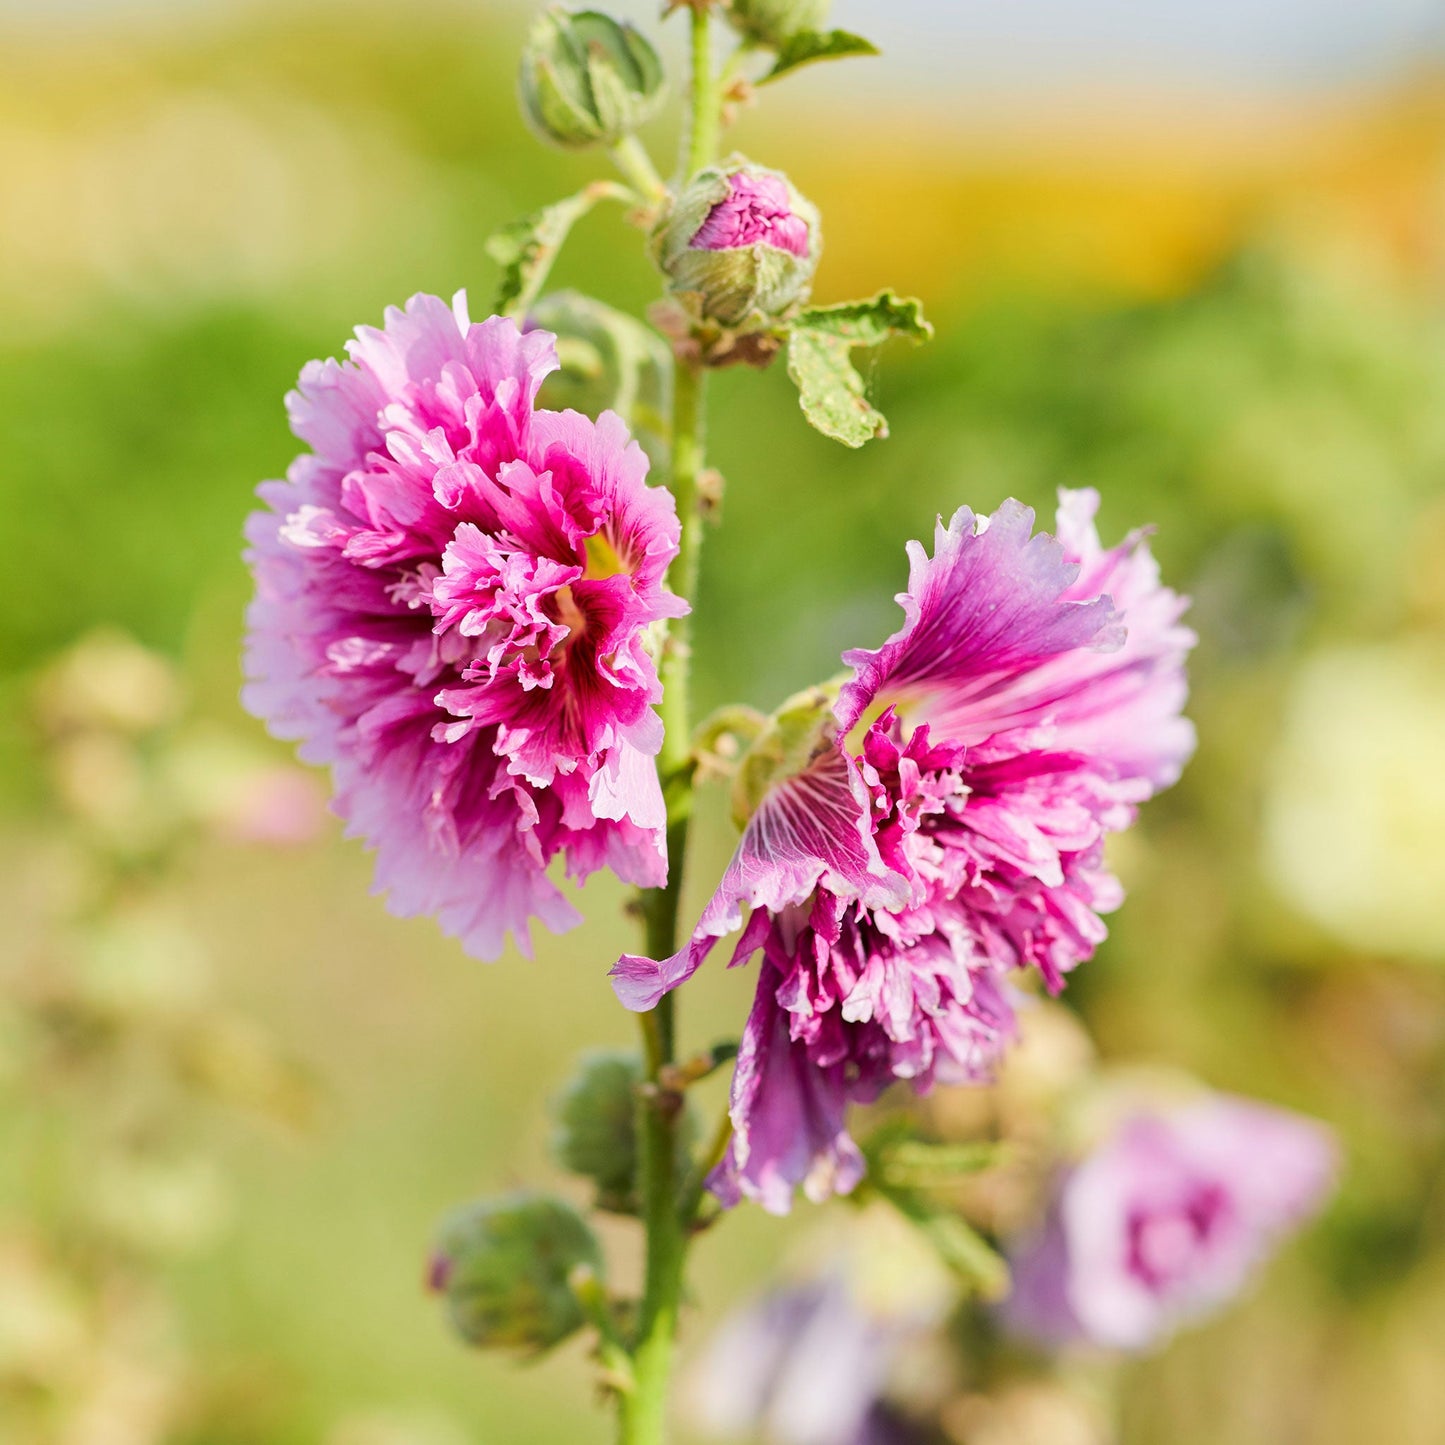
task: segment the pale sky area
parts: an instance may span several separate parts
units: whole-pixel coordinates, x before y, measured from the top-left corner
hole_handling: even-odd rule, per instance
[[[1445,0],[837,0],[833,23],[868,34],[894,62],[883,70],[893,82],[977,88],[1128,83],[1266,88],[1323,85],[1378,77],[1445,53]],[[204,22],[247,8],[247,0],[0,0],[0,20],[28,28],[174,24],[177,19]],[[614,12],[655,23],[659,0],[611,0]]]

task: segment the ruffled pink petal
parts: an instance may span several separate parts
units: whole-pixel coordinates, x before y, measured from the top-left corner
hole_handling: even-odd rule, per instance
[[[377,853],[377,882],[394,912],[434,914],[477,957],[497,957],[509,933],[527,948],[529,919],[563,929],[578,919],[546,873],[559,855],[578,880],[603,867],[645,887],[665,881],[665,816],[652,758],[661,745],[660,688],[643,636],[653,623],[686,610],[663,584],[679,536],[675,509],[666,490],[646,486],[646,458],[614,415],[598,421],[533,411],[539,385],[556,364],[553,339],[543,331],[523,335],[504,317],[472,325],[464,305],[418,295],[377,329],[360,329],[347,362],[312,363],[288,402],[295,430],[315,449],[260,492],[267,507],[246,525],[257,591],[248,615],[245,703],[280,736],[299,741],[302,758],[334,769],[338,810]]]
[[[937,736],[965,744],[979,740],[1008,722],[1011,687],[1048,658],[1079,648],[1117,648],[1124,639],[1117,613],[1107,597],[1076,601],[1068,594],[1079,575],[1079,565],[1068,560],[1060,543],[1045,534],[1031,536],[1034,511],[1011,499],[981,525],[969,508],[960,508],[946,528],[939,522],[932,559],[918,543],[909,543],[910,585],[897,599],[905,612],[905,625],[878,650],[856,649],[843,655],[855,674],[842,688],[836,710],[840,731],[846,734],[875,701],[917,707]]]

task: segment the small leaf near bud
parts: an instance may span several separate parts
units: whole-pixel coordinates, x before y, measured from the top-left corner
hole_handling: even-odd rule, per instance
[[[573,225],[603,199],[628,200],[632,195],[624,186],[600,179],[572,195],[507,225],[487,239],[483,249],[503,269],[493,310],[496,314],[520,317],[531,307],[542,289],[553,264]]]
[[[451,1323],[464,1340],[477,1347],[511,1349],[538,1354],[561,1342],[584,1324],[584,1314],[569,1281],[573,1270],[582,1264],[600,1275],[603,1266],[600,1248],[590,1229],[572,1207],[558,1199],[526,1192],[474,1203],[456,1212],[444,1225],[427,1273],[430,1287],[445,1297]]]
[[[519,85],[523,111],[530,125],[544,139],[568,148],[615,144],[652,116],[664,95],[664,74],[660,60],[650,43],[633,27],[595,10],[572,12],[554,5],[535,21],[523,53]]]
[[[855,347],[873,347],[894,336],[905,336],[917,342],[931,338],[934,329],[923,317],[921,303],[884,291],[867,301],[806,310],[797,317],[790,334],[788,346],[788,373],[800,390],[800,404],[809,422],[818,430],[850,447],[858,448],[871,439],[888,435],[886,419],[867,400],[863,380],[851,364],[850,355]]]
[[[822,246],[819,212],[781,174],[734,156],[719,165],[702,170],[682,191],[653,234],[654,255],[669,281],[669,289],[694,321],[709,322],[735,330],[764,330],[784,320],[806,300]]]
[[[773,66],[758,83],[767,84],[805,65],[824,60],[846,58],[852,56],[875,56],[879,54],[877,47],[863,37],[841,30],[824,31],[804,30],[790,35],[777,47],[777,57]]]
[[[832,0],[728,0],[725,14],[733,27],[747,39],[756,43],[777,48],[798,31],[815,31],[824,23],[831,8]]]

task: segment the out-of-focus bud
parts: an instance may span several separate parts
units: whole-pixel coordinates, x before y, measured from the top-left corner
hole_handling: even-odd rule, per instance
[[[826,21],[833,0],[731,0],[725,12],[733,27],[748,39],[775,47],[799,31],[820,29]]]
[[[772,787],[802,772],[831,738],[834,730],[832,708],[838,692],[835,684],[810,687],[785,700],[769,718],[748,749],[736,771],[732,795],[732,815],[739,829],[745,826]]]
[[[597,1051],[582,1058],[578,1071],[555,1101],[557,1126],[553,1139],[553,1152],[559,1164],[570,1172],[592,1180],[597,1185],[599,1206],[625,1213],[633,1207],[637,1169],[636,1112],[636,1088],[643,1075],[637,1058],[619,1051]]]
[[[463,1339],[480,1348],[508,1348],[537,1354],[564,1340],[584,1323],[583,1312],[569,1284],[569,1274],[581,1264],[602,1275],[602,1253],[589,1227],[571,1206],[556,1198],[522,1192],[499,1199],[479,1201],[458,1211],[444,1226],[427,1274],[430,1287],[445,1296],[451,1322]]]
[[[649,118],[663,98],[664,75],[660,60],[649,42],[631,26],[594,10],[571,12],[554,5],[535,21],[522,56],[520,90],[524,115],[541,138],[568,148],[615,144]]]
[[[595,418],[604,409],[619,413],[656,466],[666,460],[672,355],[658,332],[622,312],[575,291],[567,290],[542,298],[528,315],[528,326],[541,328],[556,335],[559,369],[544,381],[538,404],[552,410],[574,409]]]
[[[763,327],[783,318],[807,299],[822,245],[819,213],[781,173],[759,167],[736,155],[720,165],[702,170],[682,191],[654,234],[654,252],[674,295],[695,319],[713,321],[731,329]]]

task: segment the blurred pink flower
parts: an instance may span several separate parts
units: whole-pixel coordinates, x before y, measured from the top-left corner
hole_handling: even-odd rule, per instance
[[[1014,1251],[1014,1293],[1004,1307],[1004,1318],[1015,1330],[1052,1344],[1085,1341],[1120,1350],[1143,1349],[1234,1298],[1279,1239],[1321,1207],[1333,1184],[1338,1156],[1331,1132],[1311,1119],[1235,1097],[1212,1096],[1167,1113],[1142,1112],[1127,1119],[1107,1141],[1060,1179],[1043,1229]]]
[[[763,966],[733,1080],[734,1143],[711,1185],[726,1203],[744,1193],[780,1213],[799,1184],[814,1199],[853,1188],[864,1168],[843,1117],[850,1102],[869,1102],[897,1078],[917,1088],[983,1080],[1014,1033],[1008,974],[1032,966],[1053,991],[1106,934],[1100,914],[1118,905],[1123,892],[1103,861],[1104,837],[1134,821],[1136,804],[1176,778],[1193,745],[1192,727],[1179,715],[1186,693],[1183,662],[1194,636],[1178,622],[1186,602],[1160,585],[1156,565],[1138,534],[1106,552],[1093,529],[1094,492],[1061,495],[1058,539],[1032,535],[1033,512],[1012,500],[984,520],[965,508],[938,530],[933,558],[913,543],[904,625],[881,649],[844,654],[853,671],[834,708],[836,728],[804,769],[773,787],[749,822],[734,858],[686,948],[664,961],[625,956],[614,969],[616,991],[629,1008],[646,1009],[692,974],[719,938],[742,927],[744,904],[754,910],[733,953],[734,965],[762,950]]]
[[[346,362],[312,362],[287,400],[293,431],[313,448],[259,493],[270,509],[252,514],[247,529],[257,592],[248,614],[246,705],[280,737],[299,740],[303,760],[332,766],[338,814],[377,851],[376,883],[398,915],[431,914],[476,957],[498,957],[509,929],[527,951],[531,917],[559,930],[579,920],[544,870],[560,852],[578,880],[604,866],[645,887],[665,881],[664,810],[653,759],[661,743],[658,679],[643,642],[648,625],[686,610],[662,585],[679,527],[670,493],[644,484],[648,463],[619,418],[533,410],[539,384],[557,366],[553,338],[498,317],[472,325],[460,294],[453,306],[420,294],[386,315],[384,330],[360,327]]]

